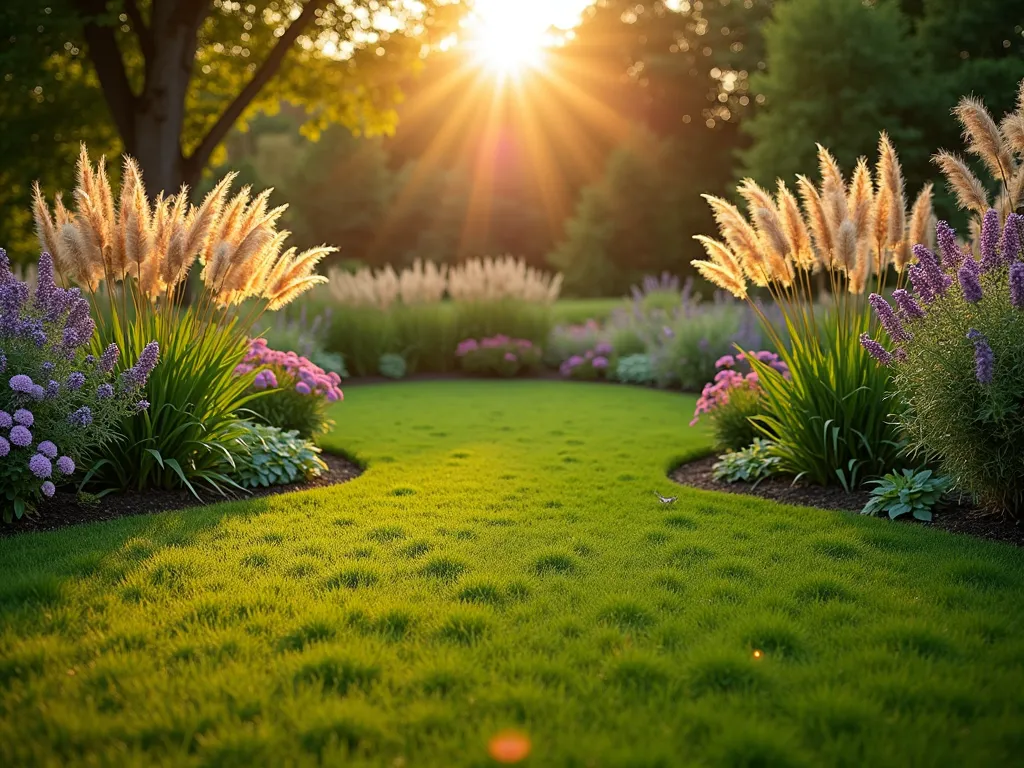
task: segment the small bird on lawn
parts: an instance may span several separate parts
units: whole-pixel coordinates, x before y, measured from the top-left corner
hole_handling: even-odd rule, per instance
[[[679,498],[675,496],[671,497],[666,497],[662,495],[656,491],[652,491],[658,498],[661,503],[666,504],[670,504],[675,502]]]

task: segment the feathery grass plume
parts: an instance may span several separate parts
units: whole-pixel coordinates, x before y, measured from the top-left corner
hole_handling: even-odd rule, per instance
[[[280,277],[264,289],[264,295],[269,300],[268,309],[274,311],[281,308],[303,293],[316,285],[326,283],[328,278],[314,274],[315,267],[325,257],[338,249],[324,245],[312,248],[295,255],[293,247],[279,258],[279,263],[286,265],[280,272]]]
[[[916,244],[924,244],[930,249],[934,248],[933,186],[930,182],[924,185],[915,200],[911,213],[907,240],[912,246]],[[897,269],[901,271],[907,262],[896,264]]]
[[[527,266],[525,260],[507,256],[494,258],[472,259],[451,269],[448,276],[448,292],[453,299],[467,301],[483,301],[505,299],[516,299],[536,303],[550,303],[556,300],[560,292],[563,276],[544,273]]]
[[[403,304],[407,305],[436,303],[441,301],[447,288],[448,269],[447,265],[439,266],[432,262],[416,259],[411,267],[403,269],[398,275],[399,287],[399,295]]]
[[[835,261],[836,267],[850,274],[856,270],[858,253],[858,241],[856,229],[852,221],[847,218],[840,226],[837,233],[835,255]]]
[[[762,251],[762,245],[756,231],[734,205],[723,199],[712,195],[703,194],[704,199],[708,202],[723,238],[731,250],[739,259],[747,276],[754,285],[761,287],[767,286],[770,279],[771,271]]]
[[[887,133],[881,132],[879,142],[879,157],[876,175],[880,184],[886,187],[889,207],[888,218],[888,245],[897,246],[904,238],[906,226],[906,203],[905,186],[901,166],[896,151]]]
[[[808,226],[818,251],[818,257],[819,265],[829,269],[834,261],[835,240],[828,223],[823,203],[816,187],[808,178],[802,175],[797,175],[797,186],[803,202],[804,209],[808,222]]]
[[[749,210],[753,211],[759,208],[764,208],[770,211],[775,211],[775,202],[770,194],[756,183],[752,178],[744,178],[737,187],[737,191],[745,201]]]
[[[1011,212],[1015,212],[1019,208],[1024,207],[1024,163],[1017,170],[1011,179],[1004,196],[1006,202],[1005,206],[1007,210],[1004,216]]]
[[[896,225],[891,216],[893,207],[891,202],[892,194],[888,185],[883,185],[878,191],[876,195],[872,213],[872,230],[871,235],[875,245],[875,260],[873,273],[881,273],[888,265],[889,247],[894,238],[893,233]],[[903,228],[896,233],[897,242],[902,239]]]
[[[1016,169],[1016,164],[1008,147],[1004,142],[997,125],[984,105],[979,99],[964,96],[953,111],[963,128],[963,136],[968,152],[977,156],[981,159],[993,177],[1002,180],[1006,185]]]
[[[989,208],[988,196],[981,182],[960,157],[946,150],[940,150],[933,158],[933,162],[939,167],[942,173],[946,176],[948,188],[955,194],[958,204],[961,208],[975,212],[980,216]]]
[[[823,199],[829,193],[839,191],[845,199],[846,188],[845,181],[839,164],[829,150],[819,143],[816,145],[819,164],[819,171],[822,178],[821,189]]]
[[[848,215],[853,225],[858,238],[864,237],[867,233],[870,222],[873,199],[873,187],[871,174],[866,157],[859,157],[857,163],[850,186],[847,204]]]
[[[746,299],[747,295],[746,282],[740,279],[737,275],[721,265],[705,261],[695,260],[690,263],[695,267],[700,275],[714,285],[727,291],[737,298]]]
[[[1020,155],[1024,155],[1024,110],[1018,109],[1017,112],[1006,114],[1000,123],[999,131],[1004,145],[1011,151]]]
[[[67,265],[60,264],[61,250],[58,246],[59,233],[43,196],[38,182],[33,182],[32,188],[33,200],[33,211],[36,233],[40,243],[42,251],[50,253],[54,260],[57,271],[62,273]]]
[[[753,214],[757,229],[761,237],[764,251],[767,255],[772,279],[787,287],[791,284],[795,276],[792,263],[788,256],[789,244],[784,232],[781,222],[774,207],[768,208],[759,206],[754,209]]]
[[[796,199],[783,180],[779,178],[777,185],[776,203],[789,246],[789,252],[798,268],[808,270],[814,269],[817,263],[807,226],[802,215]]]

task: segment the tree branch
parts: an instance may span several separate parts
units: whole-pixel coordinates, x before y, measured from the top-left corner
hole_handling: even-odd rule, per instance
[[[141,50],[147,65],[148,67],[154,56],[154,41],[152,31],[145,23],[138,6],[135,0],[125,0],[125,11],[139,40]]]
[[[97,20],[105,11],[105,3],[101,0],[76,0],[75,4],[83,17],[83,31],[89,54],[97,73],[105,100],[127,151],[134,152],[135,136],[133,115],[137,96],[132,91],[113,27],[101,25]]]
[[[250,80],[222,113],[198,146],[185,162],[189,172],[186,176],[195,176],[205,165],[214,149],[225,137],[230,129],[261,90],[278,71],[289,50],[303,30],[313,21],[316,12],[327,0],[309,0],[298,17],[292,22]]]

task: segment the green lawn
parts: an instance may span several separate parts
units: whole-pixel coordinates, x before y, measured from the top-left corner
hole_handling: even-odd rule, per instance
[[[370,464],[364,477],[337,488],[0,540],[0,761],[1,765],[298,765],[487,766],[487,739],[509,726],[532,740],[531,766],[1018,766],[1024,745],[1024,551],[912,526],[683,489],[675,506],[662,506],[649,491],[672,491],[664,472],[676,456],[706,449],[707,436],[686,426],[694,399],[651,390],[553,382],[443,382],[352,387],[336,413],[339,428],[332,441]]]

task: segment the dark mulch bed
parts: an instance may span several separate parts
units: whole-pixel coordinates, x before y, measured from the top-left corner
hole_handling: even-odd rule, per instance
[[[27,532],[53,530],[84,523],[112,520],[123,517],[150,514],[205,505],[227,500],[213,492],[201,492],[202,499],[198,499],[187,490],[170,491],[153,491],[142,493],[111,494],[93,503],[84,503],[73,493],[58,492],[53,498],[45,500],[38,506],[38,515],[5,525],[0,522],[0,537]],[[323,453],[322,457],[329,468],[319,477],[306,482],[267,488],[253,489],[248,493],[235,495],[235,499],[249,499],[340,484],[358,477],[363,470],[344,457]]]
[[[848,493],[837,487],[823,487],[800,483],[794,485],[788,477],[767,478],[755,487],[749,483],[724,483],[713,479],[711,470],[718,457],[710,456],[681,465],[670,473],[669,478],[680,484],[708,490],[756,496],[784,503],[859,513],[870,496],[865,490]],[[1018,546],[1024,546],[1024,527],[1008,517],[988,512],[966,503],[958,503],[954,498],[937,507],[931,524],[908,520],[909,524],[926,525],[956,533],[1000,541]]]

